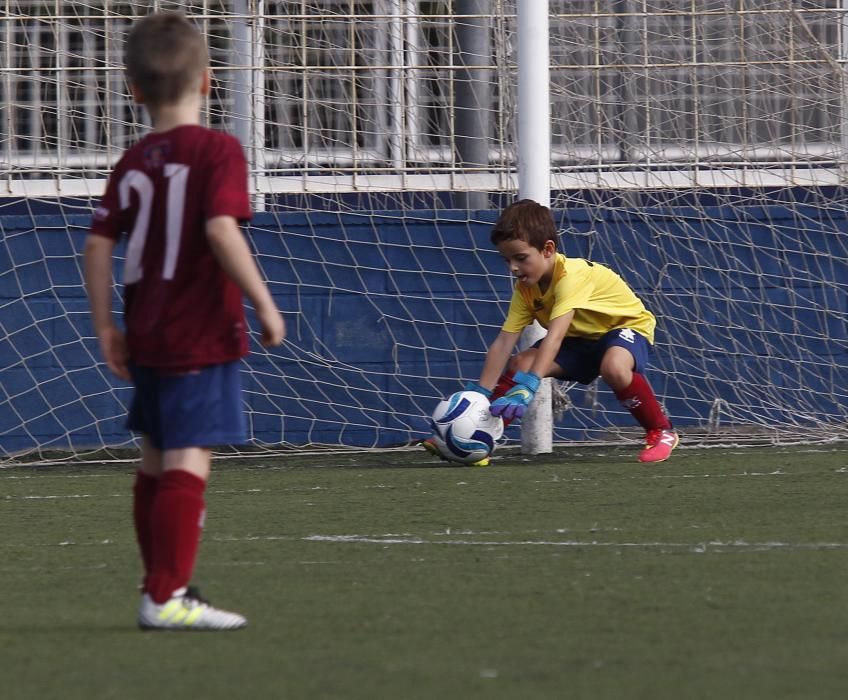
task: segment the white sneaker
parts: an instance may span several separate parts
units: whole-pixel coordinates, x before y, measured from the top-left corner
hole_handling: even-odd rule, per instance
[[[162,604],[156,604],[147,593],[143,594],[139,610],[138,625],[142,630],[233,630],[243,628],[248,624],[246,618],[236,613],[217,609],[202,598],[195,587],[178,589],[169,600]]]

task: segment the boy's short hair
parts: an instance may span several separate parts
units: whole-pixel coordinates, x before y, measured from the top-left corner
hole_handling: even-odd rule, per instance
[[[505,208],[492,229],[490,236],[491,244],[496,245],[507,240],[522,240],[538,250],[542,251],[547,241],[552,240],[558,249],[558,233],[550,210],[531,199],[523,199],[512,204]]]
[[[208,52],[203,34],[180,12],[165,11],[148,15],[135,24],[128,35],[125,51],[125,62],[128,79],[140,93],[146,105],[153,107],[176,103],[197,84],[198,87],[209,62]]]

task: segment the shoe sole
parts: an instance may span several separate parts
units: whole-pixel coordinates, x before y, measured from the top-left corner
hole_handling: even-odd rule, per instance
[[[241,630],[247,627],[247,623],[235,626],[227,627],[213,627],[191,626],[178,626],[170,627],[144,624],[140,622],[138,624],[139,629],[146,632],[193,632],[197,633],[210,632],[225,632]]]

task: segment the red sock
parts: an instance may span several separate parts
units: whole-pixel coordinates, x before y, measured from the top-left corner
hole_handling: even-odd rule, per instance
[[[500,376],[494,388],[490,397],[490,401],[492,402],[504,395],[518,383],[514,379],[514,373],[506,372]],[[507,427],[511,423],[513,419],[503,418],[504,427]]]
[[[201,533],[205,511],[204,495],[205,483],[202,479],[184,470],[169,470],[162,475],[151,513],[151,539],[152,543],[150,571],[146,579],[145,588],[155,603],[160,604],[168,600],[176,590],[187,585],[191,578]]]
[[[150,570],[151,534],[151,514],[154,501],[158,488],[159,482],[158,478],[138,470],[136,474],[136,478],[133,488],[133,517],[136,536],[146,576]]]
[[[647,431],[657,429],[668,429],[672,427],[670,421],[663,411],[650,385],[642,374],[634,372],[631,384],[625,389],[614,393],[623,406],[628,409],[641,426]]]
[[[516,385],[514,378],[514,373],[504,373],[499,378],[494,388],[490,397],[491,402],[507,393],[512,388]]]

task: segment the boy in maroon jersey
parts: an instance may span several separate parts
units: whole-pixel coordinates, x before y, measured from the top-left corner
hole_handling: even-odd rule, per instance
[[[201,33],[180,13],[160,12],[138,21],[128,36],[125,56],[128,80],[135,101],[147,107],[153,130],[125,153],[114,170],[93,220],[84,253],[85,277],[94,326],[107,366],[116,376],[132,381],[135,389],[127,427],[142,434],[141,462],[134,486],[134,522],[145,573],[138,624],[145,629],[237,629],[247,624],[243,616],[214,608],[189,586],[205,514],[204,493],[210,470],[212,445],[244,443],[247,431],[241,404],[239,362],[249,349],[242,295],[250,299],[261,327],[263,346],[278,346],[285,337],[285,324],[255,263],[238,223],[251,217],[247,185],[247,167],[241,146],[233,137],[200,126],[201,101],[210,90],[207,49]],[[115,326],[111,310],[113,248],[124,232],[128,235],[123,277],[126,332]]]

